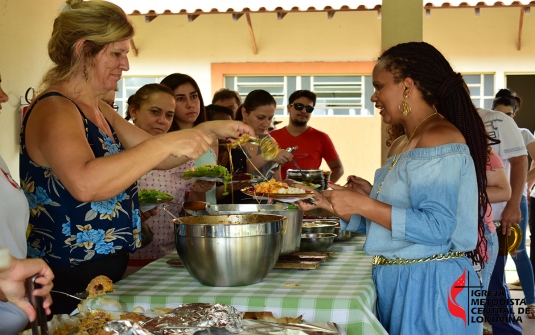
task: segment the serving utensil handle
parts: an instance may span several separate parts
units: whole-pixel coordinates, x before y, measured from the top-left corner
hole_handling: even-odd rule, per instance
[[[39,275],[35,275],[26,279],[26,293],[29,301],[32,305],[36,313],[35,319],[32,323],[32,335],[47,335],[49,334],[48,330],[46,313],[43,307],[43,298],[39,296],[34,296],[33,293],[34,290],[43,286],[35,282],[35,279],[39,277]]]

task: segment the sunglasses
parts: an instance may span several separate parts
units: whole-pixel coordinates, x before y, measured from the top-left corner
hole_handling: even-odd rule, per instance
[[[297,111],[301,111],[305,108],[307,113],[312,113],[314,109],[314,107],[310,106],[305,106],[304,104],[298,103],[290,104],[290,106],[293,106]]]

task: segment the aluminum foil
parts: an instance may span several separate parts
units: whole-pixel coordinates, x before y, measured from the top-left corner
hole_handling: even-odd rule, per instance
[[[331,322],[308,324],[281,324],[256,320],[243,320],[243,332],[239,335],[256,335],[260,334],[271,335],[331,335],[346,334],[339,332],[335,324]],[[159,332],[149,332],[142,329],[142,327],[136,324],[132,325],[128,321],[121,320],[109,322],[106,330],[114,330],[117,335],[143,335],[164,334],[177,334],[176,332],[172,333],[166,333],[165,329]],[[200,328],[191,328],[187,327],[180,330],[191,332],[195,335],[232,335],[229,331],[223,328],[210,327]],[[183,332],[179,334],[187,334]]]
[[[111,321],[107,322],[105,329],[107,331],[114,331],[114,334],[127,335],[152,335],[141,328],[143,327],[136,323],[132,324],[129,320],[117,320],[115,321]]]
[[[269,335],[331,335],[340,334],[336,326],[330,322],[315,324],[281,324],[256,320],[243,320],[243,313],[238,311],[232,306],[220,304],[210,305],[212,304],[195,303],[197,304],[184,304],[168,313],[153,318],[145,322],[134,323],[124,320],[108,321],[105,331],[113,331],[117,335],[230,335],[238,333],[242,335],[264,334]]]
[[[212,327],[223,328],[232,333],[240,333],[242,330],[242,323],[243,313],[238,311],[233,307],[228,305],[218,304],[213,305],[200,303],[185,304],[161,316],[153,318],[148,321],[141,324],[143,329],[151,334],[180,335],[191,335],[198,331]]]

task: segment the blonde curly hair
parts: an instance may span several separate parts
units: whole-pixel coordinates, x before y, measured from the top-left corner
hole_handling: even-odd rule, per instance
[[[54,22],[52,34],[48,43],[48,54],[54,64],[43,77],[41,84],[43,90],[55,84],[69,80],[85,62],[92,68],[94,60],[94,56],[110,43],[127,39],[134,36],[134,27],[123,10],[118,6],[108,1],[94,0],[90,1],[76,0],[67,0],[60,13]],[[81,52],[77,52],[76,43],[81,40],[85,41]]]

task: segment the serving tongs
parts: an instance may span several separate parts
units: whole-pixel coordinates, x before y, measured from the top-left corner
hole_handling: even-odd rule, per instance
[[[26,279],[26,294],[29,301],[32,305],[36,313],[35,320],[31,322],[32,328],[32,335],[47,335],[50,333],[48,331],[47,318],[45,310],[43,307],[43,297],[33,295],[34,290],[43,287],[34,281],[39,277],[39,275],[35,275],[31,277]]]
[[[275,139],[270,136],[264,136],[261,138],[251,136],[247,135],[243,135],[234,141],[218,145],[222,146],[226,146],[228,148],[233,148],[240,147],[247,143],[251,143],[259,146],[261,150],[261,154],[266,160],[271,161],[277,156],[279,152],[279,148],[278,144]]]

